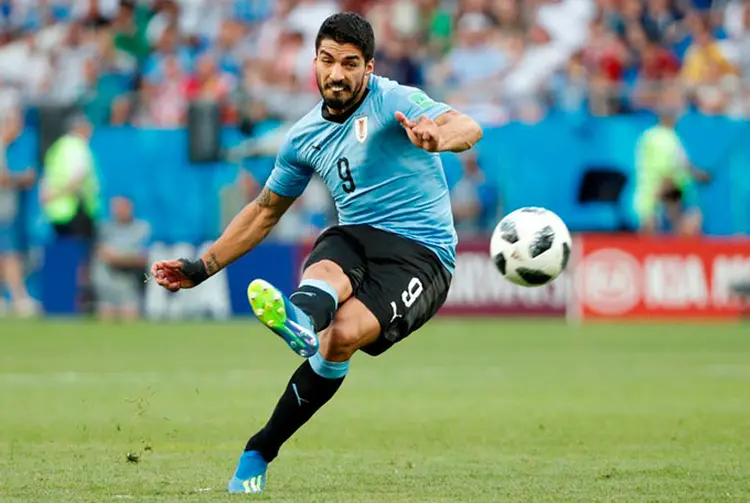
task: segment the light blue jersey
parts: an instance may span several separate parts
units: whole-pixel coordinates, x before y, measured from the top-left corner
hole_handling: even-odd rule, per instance
[[[388,79],[372,75],[369,80],[367,95],[353,113],[341,118],[328,116],[322,102],[294,125],[280,151],[274,168],[266,185],[268,189],[281,196],[296,197],[301,195],[315,172],[322,178],[333,195],[341,225],[364,224],[414,240],[436,253],[451,274],[455,267],[455,250],[457,239],[454,227],[448,185],[439,155],[427,152],[412,144],[403,128],[394,117],[395,111],[402,111],[411,121],[425,115],[433,120],[451,109],[448,105],[433,101],[418,89],[401,85]]]

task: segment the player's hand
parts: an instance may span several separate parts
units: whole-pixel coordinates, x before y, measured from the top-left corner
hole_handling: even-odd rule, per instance
[[[409,120],[402,112],[397,111],[394,116],[404,128],[411,142],[418,147],[429,152],[440,152],[440,134],[438,126],[434,121],[423,115],[418,120],[414,121]]]
[[[175,292],[184,289],[188,289],[197,286],[198,282],[194,280],[186,273],[185,268],[186,263],[183,259],[160,261],[154,263],[151,268],[151,274],[157,284],[165,288],[170,291]]]

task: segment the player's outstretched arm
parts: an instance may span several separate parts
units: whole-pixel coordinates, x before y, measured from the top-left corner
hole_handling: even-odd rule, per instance
[[[173,291],[196,286],[247,253],[264,240],[282,216],[293,203],[295,198],[284,197],[274,193],[266,187],[259,196],[234,217],[221,236],[206,252],[200,259],[192,261],[186,259],[168,260],[154,263],[151,269],[152,275],[159,285]]]
[[[296,198],[283,197],[264,187],[260,195],[251,203],[244,208],[230,223],[221,236],[207,251],[201,258],[206,265],[209,276],[214,274],[247,253],[264,240],[283,215],[293,203]]]
[[[429,152],[462,152],[470,149],[483,137],[482,127],[472,118],[464,114],[451,110],[432,120],[423,115],[418,120],[410,120],[401,112],[396,112],[395,117],[404,128],[411,142],[415,145]]]

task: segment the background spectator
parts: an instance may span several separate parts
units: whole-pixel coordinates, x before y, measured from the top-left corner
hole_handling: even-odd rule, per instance
[[[97,234],[96,252],[92,265],[92,281],[94,288],[98,318],[106,320],[117,319],[134,320],[140,317],[143,294],[143,280],[146,269],[151,230],[147,222],[135,218],[132,201],[124,197],[116,196],[110,202],[110,218],[99,226]]]
[[[492,226],[500,212],[498,197],[494,187],[489,183],[479,166],[476,154],[470,151],[461,155],[463,170],[462,176],[452,189],[451,196],[455,225],[460,238],[467,238],[483,236],[488,226]]]
[[[16,139],[20,131],[20,122],[16,114],[10,114],[0,115],[0,315],[6,311],[4,290],[7,289],[11,303],[11,311],[20,316],[29,316],[35,314],[36,306],[31,300],[26,289],[22,261],[19,252],[19,241],[18,237],[19,225],[18,219],[19,213],[19,190],[30,187],[34,182],[35,178],[33,170],[29,169],[22,172],[12,172],[7,164],[6,148]]]
[[[379,2],[318,0],[209,1],[205,0],[105,1],[81,1],[34,5],[18,2],[3,15],[0,60],[0,100],[30,108],[43,101],[82,104],[93,123],[172,128],[184,125],[187,104],[194,99],[215,99],[222,104],[222,119],[230,125],[238,118],[294,120],[317,99],[311,64],[315,34],[322,19],[341,8],[355,8],[372,20],[378,41],[378,72],[405,83],[426,86],[432,94],[472,113],[489,125],[514,120],[535,121],[558,110],[607,115],[653,111],[661,88],[676,79],[690,98],[686,104],[707,113],[744,117],[748,114],[749,10],[743,0],[711,4],[711,8],[662,0],[391,0]]]
[[[51,225],[58,240],[77,239],[83,246],[84,258],[79,271],[80,285],[79,300],[83,309],[88,312],[94,307],[90,279],[90,270],[95,234],[95,224],[99,211],[99,200],[100,182],[90,144],[92,129],[91,123],[82,116],[76,116],[70,119],[66,134],[54,142],[45,154],[40,193],[42,211]]]
[[[94,232],[94,223],[98,209],[99,182],[93,154],[90,145],[92,126],[85,118],[79,116],[71,119],[68,124],[67,133],[57,140],[47,151],[44,161],[44,168],[41,184],[41,193],[42,207],[48,219],[53,225],[58,237],[74,237],[92,239]]]
[[[705,172],[695,167],[690,161],[679,137],[674,129],[679,109],[679,96],[672,90],[666,90],[661,97],[661,110],[659,124],[645,131],[640,138],[637,154],[636,210],[640,219],[641,231],[648,233],[672,233],[684,235],[696,235],[702,233],[702,213],[697,200],[694,181],[708,181],[711,177]]]
[[[746,118],[750,109],[750,8],[745,0],[688,3],[663,0],[327,0],[60,0],[52,2],[8,2],[0,21],[0,109],[21,109],[31,124],[39,107],[50,103],[76,105],[94,127],[112,126],[167,129],[185,128],[190,102],[198,100],[218,103],[223,123],[244,133],[243,151],[253,159],[242,198],[261,188],[270,169],[269,159],[291,124],[317,104],[320,98],[312,69],[314,39],[322,19],[341,9],[356,9],[372,22],[377,38],[376,73],[419,87],[492,127],[511,122],[533,124],[554,116],[571,117],[583,125],[587,117],[661,113],[662,98],[668,90],[679,97],[675,112]],[[476,194],[473,188],[482,172],[462,168],[448,174],[461,214]],[[492,221],[489,217],[473,223],[461,220],[464,231],[471,225],[486,233]],[[492,174],[482,183],[498,194],[498,176]],[[299,203],[300,222],[310,223],[305,204]]]

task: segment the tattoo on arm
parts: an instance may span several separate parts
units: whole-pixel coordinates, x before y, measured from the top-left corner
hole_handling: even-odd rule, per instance
[[[268,188],[264,187],[260,195],[257,197],[256,202],[260,207],[265,208],[269,208],[273,206],[271,192]]]
[[[218,260],[215,253],[211,253],[209,259],[206,263],[206,268],[209,275],[213,275],[221,269],[221,265]]]
[[[281,196],[273,192],[265,186],[260,195],[255,200],[255,204],[260,208],[264,210],[269,210],[276,216],[280,218],[294,202],[296,198]]]

